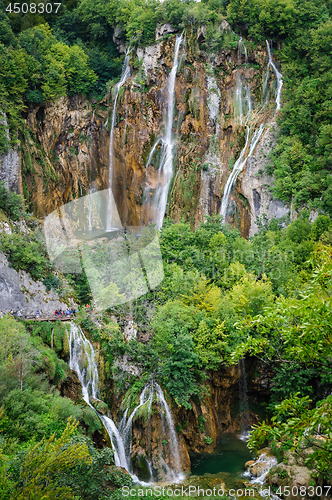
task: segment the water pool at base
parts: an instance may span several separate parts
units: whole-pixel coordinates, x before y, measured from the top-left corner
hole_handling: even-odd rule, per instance
[[[247,447],[246,442],[241,440],[235,434],[222,434],[217,440],[217,445],[214,451],[208,454],[191,454],[191,474],[197,476],[212,475],[216,475],[221,478],[222,477],[228,485],[233,484],[240,480],[245,469],[244,466],[246,462],[253,459],[253,455]]]

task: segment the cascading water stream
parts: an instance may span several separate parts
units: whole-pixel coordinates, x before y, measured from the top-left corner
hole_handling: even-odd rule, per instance
[[[112,200],[113,202],[112,192],[113,163],[114,130],[116,121],[116,109],[119,91],[131,74],[130,69],[130,56],[131,48],[128,48],[125,57],[120,80],[115,86],[113,93],[113,97],[114,99],[112,116],[110,134],[109,157],[109,196],[108,203],[107,226],[107,231],[112,231]]]
[[[166,209],[169,188],[173,173],[174,141],[173,130],[173,122],[175,98],[175,88],[176,76],[179,63],[179,57],[180,47],[183,39],[182,34],[176,37],[173,65],[167,81],[167,91],[168,99],[165,120],[165,132],[163,137],[158,139],[151,150],[146,166],[148,168],[158,145],[161,144],[159,155],[159,163],[157,183],[153,194],[151,191],[151,186],[147,186],[144,193],[144,205],[151,204],[153,220],[148,222],[154,222],[158,228],[161,228],[163,221]]]
[[[70,360],[69,361],[69,367],[76,372],[81,383],[83,398],[89,406],[90,404],[89,398],[92,397],[97,399],[98,383],[99,383],[97,365],[95,361],[95,351],[90,341],[85,336],[80,327],[77,326],[71,322],[70,327],[70,331],[68,335],[69,349]]]
[[[235,163],[233,167],[232,171],[227,180],[224,190],[221,207],[220,214],[223,218],[224,223],[225,222],[229,200],[230,194],[236,181],[238,176],[243,169],[248,159],[252,156],[264,129],[264,124],[261,124],[259,128],[255,131],[252,137],[250,138],[251,127],[249,126],[246,127],[246,136],[245,145],[241,152],[239,157]],[[249,151],[247,155],[245,154],[249,144],[250,143]]]
[[[76,372],[81,383],[83,398],[90,407],[94,409],[90,402],[90,397],[97,399],[98,387],[98,371],[95,359],[95,352],[92,344],[85,336],[81,328],[70,322],[70,331],[68,336],[70,361],[69,359],[69,367]],[[122,439],[117,429],[115,424],[111,419],[96,412],[103,423],[107,431],[110,438],[114,453],[114,458],[116,466],[123,467],[129,472],[129,467],[127,462]],[[137,476],[133,476],[133,480],[137,480]]]
[[[277,465],[278,461],[276,457],[268,455],[264,453],[259,456],[259,458],[250,466],[253,468],[259,466],[259,475],[255,475],[250,472],[250,469],[242,474],[244,478],[249,478],[251,484],[255,486],[259,487],[258,492],[261,497],[265,499],[272,500],[280,500],[280,497],[271,492],[267,496],[265,491],[269,491],[264,488],[264,484],[266,480],[267,476],[269,472],[273,466]]]
[[[281,92],[283,84],[282,75],[278,70],[272,59],[270,47],[268,42],[266,39],[266,43],[268,55],[268,60],[267,73],[265,87],[266,88],[269,76],[269,67],[271,66],[274,72],[277,81],[276,98],[275,97],[276,103],[276,109],[280,111],[281,105]]]

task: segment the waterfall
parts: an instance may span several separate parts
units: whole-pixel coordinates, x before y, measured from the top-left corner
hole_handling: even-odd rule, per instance
[[[133,409],[128,419],[130,407],[130,398],[128,402],[121,421],[119,425],[119,430],[123,440],[127,460],[130,464],[130,458],[132,442],[132,422],[139,408],[147,405],[148,426],[151,424],[152,408],[154,401],[161,406],[160,414],[162,419],[166,416],[167,429],[164,429],[164,437],[168,437],[169,453],[173,460],[174,465],[173,469],[166,465],[167,479],[171,480],[175,482],[180,482],[184,477],[181,471],[181,462],[180,458],[179,447],[171,411],[159,384],[154,381],[147,384],[143,389],[139,399],[139,404]],[[147,460],[148,467],[150,472],[150,480],[153,480],[153,474],[151,462]]]
[[[238,383],[239,385],[239,396],[241,419],[241,434],[240,439],[245,441],[249,438],[250,422],[250,418],[248,398],[247,382],[247,378],[245,366],[245,362],[243,358],[241,358],[238,363],[239,377]]]
[[[130,76],[130,53],[131,49],[128,47],[125,57],[120,80],[115,86],[113,93],[113,97],[114,99],[110,133],[109,156],[109,200],[108,204],[107,227],[107,231],[112,231],[112,203],[113,199],[111,194],[112,192],[113,161],[114,130],[116,119],[116,109],[119,91],[126,81]]]
[[[182,476],[181,471],[179,448],[174,424],[171,412],[169,407],[165,399],[163,392],[160,387],[156,382],[155,384],[157,391],[157,398],[163,407],[166,414],[166,419],[169,431],[170,439],[170,445],[172,456],[174,457],[175,467],[175,475],[174,479],[180,480],[184,477]]]
[[[70,323],[70,330],[69,335],[67,331],[69,346],[69,352],[70,358],[69,363],[69,367],[76,372],[81,383],[83,398],[90,407],[94,409],[90,402],[90,397],[97,399],[98,387],[98,371],[95,359],[95,352],[92,344],[85,336],[81,328],[74,323]],[[124,449],[123,441],[115,424],[111,419],[96,412],[103,424],[110,438],[114,454],[115,465],[124,468],[129,472],[129,468]],[[136,481],[138,481],[136,476],[132,474],[132,478]]]
[[[169,188],[173,173],[174,143],[174,137],[172,131],[175,100],[175,88],[176,76],[179,63],[179,53],[182,40],[182,34],[176,37],[173,65],[167,80],[167,108],[165,118],[165,130],[163,138],[158,138],[151,151],[146,165],[146,169],[148,168],[156,151],[157,146],[160,144],[161,146],[157,161],[159,165],[158,170],[156,186],[147,185],[144,191],[143,200],[143,204],[147,205],[151,204],[152,212],[152,216],[150,222],[154,222],[158,228],[161,228],[163,221],[166,209]]]
[[[92,231],[93,227],[93,220],[92,222],[93,214],[93,205],[94,197],[90,195],[97,191],[96,190],[93,186],[91,189],[90,187],[89,194],[90,196],[87,197],[88,207],[88,230],[91,231]]]
[[[261,124],[259,128],[255,131],[251,139],[250,136],[252,126],[246,126],[246,136],[245,145],[241,152],[239,157],[236,161],[233,167],[232,171],[227,180],[224,190],[221,207],[220,214],[223,218],[224,223],[225,222],[229,200],[230,194],[240,173],[243,169],[247,161],[253,154],[264,129],[264,124]],[[246,156],[246,151],[250,143],[249,151]]]
[[[245,45],[242,40],[242,37],[240,37],[238,44],[238,61],[239,65],[241,62],[241,58],[244,53],[245,59],[245,63],[249,62],[248,61],[247,49]]]
[[[125,468],[130,473],[130,467],[126,457],[125,449],[124,445],[123,440],[113,420],[108,417],[101,415],[99,416],[103,423],[107,431],[110,438],[114,454],[115,465],[121,467]],[[138,477],[132,475],[133,479]]]
[[[80,327],[73,323],[70,323],[70,331],[68,336],[70,361],[69,362],[69,367],[76,372],[81,383],[83,398],[90,405],[89,399],[90,397],[97,398],[98,386],[98,371],[95,359],[95,351],[90,341],[85,336]]]
[[[98,391],[98,371],[96,361],[96,355],[92,344],[86,337],[80,327],[73,323],[70,323],[70,333],[67,332],[69,347],[69,367],[76,372],[81,383],[83,398],[88,405],[96,412],[103,424],[109,436],[114,454],[114,460],[116,466],[125,468],[130,474],[133,480],[143,485],[148,484],[138,480],[133,471],[131,460],[132,436],[132,423],[137,412],[140,407],[147,405],[147,412],[150,421],[152,413],[151,409],[154,399],[161,405],[161,414],[165,413],[166,417],[167,427],[169,442],[169,452],[173,459],[175,465],[173,469],[168,468],[169,475],[169,479],[177,482],[181,481],[184,477],[181,472],[181,464],[178,443],[174,424],[171,411],[166,401],[162,390],[156,382],[152,382],[145,385],[139,398],[139,402],[128,417],[130,406],[130,398],[118,428],[111,418],[100,414],[94,409],[90,402],[90,398],[97,399]],[[153,477],[151,463],[147,461],[151,476],[152,481]]]
[[[269,67],[271,66],[274,72],[277,82],[277,86],[275,95],[276,107],[277,110],[280,110],[281,106],[281,101],[280,103],[281,96],[281,92],[283,84],[282,75],[278,70],[272,59],[270,47],[268,42],[266,39],[266,44],[267,48],[268,56],[267,77],[266,75],[265,89],[266,88],[269,76]]]
[[[232,171],[226,182],[222,199],[220,213],[225,224],[226,220],[227,212],[229,202],[230,194],[234,187],[237,179],[246,164],[247,161],[253,154],[263,132],[264,124],[261,124],[252,135],[253,125],[253,119],[252,114],[253,104],[248,84],[244,86],[240,74],[237,75],[234,103],[234,119],[237,124],[246,126],[246,135],[245,144],[238,158],[234,164]],[[272,67],[277,81],[277,87],[275,95],[276,110],[281,109],[281,91],[283,83],[282,75],[278,70],[272,59],[270,47],[267,41],[266,42],[268,55],[267,72],[263,87],[263,94],[265,94],[269,78],[269,68]],[[238,62],[240,62],[240,57],[243,52],[244,45],[241,36],[238,46]],[[247,54],[245,50],[245,56],[247,62]],[[250,151],[246,154],[248,147]]]

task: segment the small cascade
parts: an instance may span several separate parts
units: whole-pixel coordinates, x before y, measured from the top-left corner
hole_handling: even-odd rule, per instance
[[[174,459],[175,465],[175,470],[171,472],[173,476],[175,472],[175,479],[179,481],[184,478],[183,474],[181,473],[180,456],[179,451],[179,447],[172,415],[169,407],[166,401],[162,390],[156,382],[155,384],[157,391],[157,398],[165,412],[166,416],[166,420],[169,432],[171,453]]]
[[[180,47],[183,39],[182,34],[176,37],[173,65],[167,81],[167,92],[168,98],[165,119],[165,132],[163,138],[158,138],[151,151],[146,166],[147,170],[157,151],[157,147],[160,146],[156,161],[157,165],[157,177],[156,181],[147,185],[144,191],[143,198],[143,205],[145,205],[145,211],[143,207],[143,212],[153,212],[148,214],[148,222],[154,222],[158,228],[161,228],[165,214],[169,189],[173,173],[174,145],[173,126],[173,122],[175,99],[175,88],[176,76],[179,63],[179,59]]]
[[[82,386],[83,399],[90,405],[89,398],[92,397],[97,399],[98,385],[99,382],[97,365],[95,359],[95,351],[90,341],[85,336],[80,327],[73,323],[70,323],[70,331],[68,336],[70,361],[69,362],[69,367],[77,373]]]
[[[130,473],[130,460],[128,463],[125,451],[123,440],[113,420],[106,416],[100,415],[99,416],[105,427],[107,431],[110,438],[114,454],[115,465],[121,467],[125,468]]]
[[[130,53],[132,49],[128,48],[125,57],[120,80],[115,86],[113,92],[113,99],[114,97],[110,134],[109,157],[109,200],[108,207],[107,226],[107,230],[110,231],[112,230],[112,206],[113,198],[111,194],[112,192],[113,163],[113,158],[114,150],[113,152],[114,138],[114,131],[116,120],[116,109],[119,91],[131,74],[130,69]]]
[[[240,173],[243,169],[247,161],[254,153],[256,147],[259,141],[264,129],[264,124],[261,124],[259,128],[255,131],[251,138],[250,136],[251,132],[251,127],[249,126],[246,127],[246,136],[245,145],[241,152],[239,157],[235,163],[233,167],[232,171],[227,180],[224,190],[221,207],[220,214],[223,218],[223,222],[225,222],[226,218],[230,194]],[[246,154],[247,149],[249,146],[249,152]]]
[[[269,472],[273,466],[277,465],[278,462],[276,457],[262,453],[256,461],[251,465],[247,471],[243,473],[243,477],[248,478],[253,486],[254,485],[261,488],[258,491],[258,492],[262,498],[266,498],[272,500],[281,500],[278,496],[272,493],[268,494],[267,497],[263,490],[265,490],[264,486],[267,476]],[[256,472],[254,474],[249,471],[252,469],[256,469]]]
[[[87,197],[88,203],[88,230],[91,231],[92,231],[93,227],[93,204],[93,196],[89,196]],[[95,191],[96,193],[96,189],[92,187],[89,191],[89,195],[92,195]]]
[[[277,83],[276,94],[275,92],[276,109],[280,111],[281,105],[281,92],[283,84],[282,75],[278,70],[272,59],[270,46],[269,45],[268,41],[266,40],[267,51],[268,53],[268,57],[267,74],[265,83],[264,87],[266,88],[269,77],[269,70],[270,66],[271,66],[274,72],[276,79]]]
[[[245,57],[245,63],[249,62],[248,61],[248,58],[247,49],[243,41],[242,37],[240,37],[238,44],[238,63],[241,64],[242,55],[246,56]]]
[[[164,465],[167,479],[176,482],[180,482],[184,477],[181,471],[181,463],[178,443],[174,423],[171,412],[161,388],[157,382],[151,382],[144,387],[139,398],[139,402],[128,417],[130,410],[130,399],[128,402],[121,421],[119,425],[119,429],[124,445],[127,460],[129,465],[132,446],[132,424],[135,416],[140,407],[146,406],[146,413],[148,417],[147,427],[149,428],[151,424],[152,410],[153,405],[156,404],[161,408],[157,410],[166,425],[163,425],[164,429],[163,437],[167,437],[169,447],[168,454],[172,457],[173,467],[172,469],[165,463]],[[150,473],[150,480],[153,481],[154,477],[151,461],[147,457],[147,463]]]
[[[245,441],[249,438],[250,422],[250,417],[248,396],[247,383],[247,378],[245,366],[245,362],[243,358],[241,358],[238,363],[239,377],[238,383],[239,385],[239,396],[241,419],[241,427],[240,431],[241,431],[240,439]]]

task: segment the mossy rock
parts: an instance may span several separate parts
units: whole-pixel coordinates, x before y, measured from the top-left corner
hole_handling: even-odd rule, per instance
[[[109,411],[107,404],[100,400],[92,398],[90,398],[90,401],[95,410],[102,415],[107,416]]]

